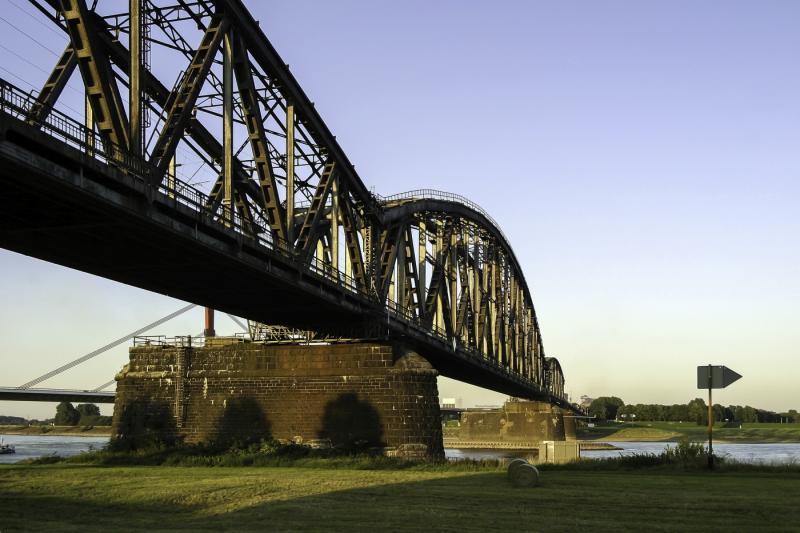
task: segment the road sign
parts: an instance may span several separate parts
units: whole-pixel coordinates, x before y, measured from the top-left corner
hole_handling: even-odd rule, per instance
[[[713,366],[711,365],[697,366],[697,389],[719,389],[724,388],[741,378],[742,376],[727,367],[720,365]],[[711,379],[709,380],[709,373]]]
[[[708,389],[708,435],[709,439],[708,454],[708,465],[709,469],[714,469],[713,440],[713,425],[714,421],[713,412],[712,389],[723,389],[743,376],[722,365],[706,365],[697,367],[697,385],[698,389]]]

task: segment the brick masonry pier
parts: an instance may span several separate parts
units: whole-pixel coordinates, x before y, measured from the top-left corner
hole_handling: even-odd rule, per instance
[[[443,451],[436,371],[423,357],[398,345],[369,342],[316,345],[268,345],[217,338],[203,346],[141,345],[130,348],[130,361],[118,375],[113,427],[113,435],[136,446],[155,441],[172,442],[234,444],[270,438],[289,441],[337,446],[383,446],[389,454],[443,458]]]
[[[575,419],[567,412],[546,402],[518,400],[508,400],[501,408],[486,410],[466,410],[461,415],[458,428],[448,427],[445,433],[445,441],[448,447],[459,448],[471,448],[478,447],[508,449],[535,448],[542,441],[552,440],[556,441],[575,440]]]

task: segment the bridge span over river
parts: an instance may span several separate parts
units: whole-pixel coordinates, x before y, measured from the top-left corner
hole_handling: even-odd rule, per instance
[[[241,0],[160,1],[132,0],[126,13],[103,12],[104,1],[90,5],[84,0],[29,0],[54,28],[64,32],[63,53],[39,91],[27,92],[2,79],[0,87],[0,247],[249,319],[255,340],[292,342],[301,339],[332,343],[377,338],[403,346],[423,356],[439,374],[524,399],[541,400],[568,408],[559,361],[546,355],[531,291],[510,242],[490,214],[462,196],[423,189],[386,196],[372,194],[299,84]],[[83,116],[65,112],[58,104],[69,78],[81,79],[87,97]],[[200,162],[194,181],[209,180],[206,188],[192,185],[175,164],[187,153]],[[162,63],[180,67],[164,77]]]

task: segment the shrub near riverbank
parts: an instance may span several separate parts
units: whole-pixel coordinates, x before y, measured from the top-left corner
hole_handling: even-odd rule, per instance
[[[631,441],[675,441],[685,438],[694,441],[702,442],[707,440],[707,427],[692,423],[664,422],[645,422],[627,423],[609,422],[579,429],[577,437],[582,440]],[[733,424],[717,423],[714,428],[715,442],[759,443],[800,442],[800,424],[754,423]]]
[[[124,466],[253,467],[290,467],[368,470],[465,471],[504,471],[509,459],[487,459],[481,460],[463,459],[455,461],[415,461],[385,456],[365,450],[348,450],[316,449],[296,444],[284,444],[274,441],[265,441],[246,446],[223,449],[205,446],[189,445],[166,447],[153,447],[128,451],[117,451],[110,449],[89,452],[67,458],[47,457],[31,460],[28,464],[38,465],[60,463],[81,465]],[[566,470],[595,471],[640,470],[707,471],[707,451],[704,445],[683,440],[675,446],[670,446],[659,454],[640,453],[600,459],[585,459],[565,464],[546,464],[536,465],[543,471]],[[776,464],[742,463],[715,456],[716,471],[784,472],[800,473],[800,463]]]

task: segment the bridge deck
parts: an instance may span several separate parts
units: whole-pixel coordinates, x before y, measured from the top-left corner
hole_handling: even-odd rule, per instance
[[[455,347],[446,338],[395,313],[344,283],[298,262],[285,251],[270,249],[203,214],[202,204],[194,206],[185,198],[171,197],[132,174],[118,170],[9,115],[0,113],[0,200],[4,207],[0,212],[0,247],[162,294],[262,322],[319,330],[351,328],[355,324],[385,324],[385,337],[404,342],[425,356],[442,375],[514,396],[533,399],[547,399],[568,407],[565,400],[549,396],[539,385],[493,361]]]
[[[115,397],[115,391],[107,392],[82,390],[56,389],[23,389],[8,387],[0,387],[0,400],[7,401],[27,401],[50,402],[60,402],[65,401],[83,403],[114,403]]]

